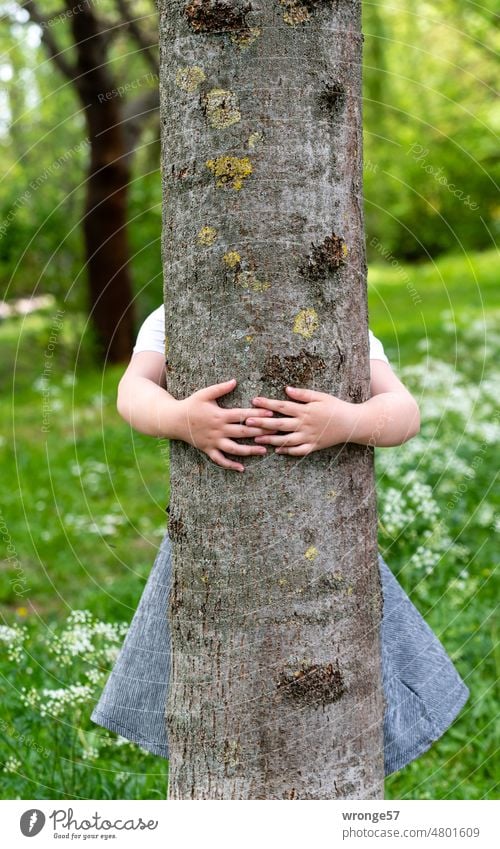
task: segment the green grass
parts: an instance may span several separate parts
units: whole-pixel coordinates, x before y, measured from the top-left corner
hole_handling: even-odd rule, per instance
[[[122,367],[94,368],[84,347],[76,353],[84,322],[77,317],[64,319],[51,363],[49,411],[46,430],[42,430],[44,394],[40,379],[44,371],[52,313],[4,321],[0,326],[0,377],[15,390],[2,393],[0,411],[7,426],[0,448],[0,469],[5,491],[1,518],[5,524],[0,602],[4,625],[26,625],[28,638],[19,664],[2,656],[0,663],[5,734],[0,759],[10,769],[1,775],[3,798],[165,798],[167,763],[101,729],[87,719],[93,699],[50,721],[20,702],[20,686],[65,687],[82,680],[91,658],[66,667],[48,655],[47,648],[73,609],[86,610],[107,623],[130,622],[166,526],[165,506],[168,500],[168,444],[132,431],[115,412],[115,394]],[[376,452],[381,516],[390,525],[389,495],[415,466],[422,482],[428,483],[453,544],[445,546],[436,529],[437,521],[414,506],[414,517],[404,532],[381,530],[380,543],[388,563],[446,647],[471,690],[471,698],[449,731],[425,754],[386,781],[386,798],[493,798],[495,794],[494,752],[495,680],[499,666],[491,610],[495,605],[494,566],[497,557],[492,524],[498,514],[498,494],[490,490],[496,461],[495,442],[487,427],[493,415],[484,375],[492,372],[500,344],[489,324],[499,320],[500,302],[493,252],[477,255],[445,257],[435,264],[392,268],[389,261],[370,267],[370,326],[383,342],[394,368],[417,396],[439,405],[451,374],[457,375],[470,415],[461,415],[460,406],[423,424],[420,436],[403,447]],[[428,573],[410,559],[427,532],[430,555],[439,557],[438,566]],[[482,459],[453,509],[445,508],[464,476],[460,463],[471,464],[476,456]],[[421,385],[436,373],[436,361],[451,369],[434,388]],[[48,757],[35,750],[34,741],[51,753]],[[402,494],[411,508],[410,484]],[[486,340],[479,324],[486,317]],[[71,385],[76,356],[76,383]],[[103,685],[96,683],[94,700]]]

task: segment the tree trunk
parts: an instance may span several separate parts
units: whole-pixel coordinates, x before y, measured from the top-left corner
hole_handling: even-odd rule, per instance
[[[164,197],[163,250],[170,392],[180,399],[204,386],[237,377],[237,389],[220,400],[221,407],[248,407],[256,394],[285,399],[285,385],[305,386],[357,403],[369,398],[368,332],[362,190],[361,49],[360,0],[160,0],[160,84]],[[302,457],[272,454],[246,458],[244,474],[224,470],[186,442],[172,441],[169,533],[173,544],[173,581],[169,613],[172,631],[172,668],[166,714],[170,746],[169,799],[370,799],[383,797],[383,701],[380,668],[381,591],[377,559],[376,514],[372,447],[344,444]]]
[[[96,18],[91,10],[83,8],[71,17],[74,38],[77,50],[77,75],[75,83],[85,111],[90,147],[90,159],[86,190],[84,233],[89,285],[89,312],[94,326],[101,355],[109,362],[125,362],[129,360],[134,338],[134,305],[129,265],[129,248],[127,234],[127,207],[130,176],[123,122],[118,97],[113,96],[114,82],[106,66],[106,54]]]

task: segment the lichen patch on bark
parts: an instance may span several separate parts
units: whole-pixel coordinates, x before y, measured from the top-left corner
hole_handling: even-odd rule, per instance
[[[202,68],[198,66],[194,65],[177,69],[175,80],[177,86],[187,92],[191,93],[195,91],[201,83],[205,80],[206,76]]]
[[[306,559],[311,560],[315,559],[317,557],[318,553],[318,549],[314,546],[309,546],[304,555]]]
[[[244,270],[237,273],[235,279],[236,284],[238,285],[256,292],[261,292],[267,290],[271,284],[267,281],[263,281],[257,278],[254,272],[250,270]]]
[[[285,667],[280,673],[277,687],[283,696],[292,700],[311,705],[318,704],[324,705],[338,701],[346,691],[342,675],[337,660],[336,663],[320,664],[312,664],[304,663],[297,669],[290,666]]]
[[[279,0],[281,6],[284,7],[283,16],[283,20],[288,24],[295,27],[308,21],[317,8],[329,2],[331,5],[331,0]]]
[[[256,131],[251,133],[247,140],[247,144],[250,149],[256,148],[258,144],[262,141],[263,137],[263,133],[259,131]]]
[[[223,260],[228,267],[233,268],[241,264],[241,258],[240,254],[236,251],[232,250],[225,253],[223,257]]]
[[[345,589],[345,580],[342,574],[329,571],[324,573],[316,580],[315,585],[318,589],[324,590],[328,592],[332,591],[337,592]]]
[[[251,46],[261,34],[261,27],[251,27],[246,30],[242,30],[241,32],[232,32],[230,35],[231,41],[242,49],[245,49]]]
[[[224,740],[224,746],[223,757],[224,763],[231,767],[237,767],[240,763],[239,752],[240,754],[240,746],[239,741],[235,740]]]
[[[279,0],[280,4],[284,7],[283,18],[284,22],[292,26],[296,26],[309,20],[310,16],[310,12],[307,7],[307,3],[300,0]]]
[[[326,237],[320,245],[315,245],[311,242],[312,250],[310,254],[307,258],[307,262],[299,268],[299,272],[304,276],[312,280],[317,280],[325,278],[329,272],[337,270],[341,265],[345,263],[348,253],[347,245],[342,237],[334,233]]]
[[[241,120],[241,114],[239,107],[237,95],[232,91],[219,88],[213,88],[203,96],[202,100],[203,110],[210,125],[215,128],[223,128],[231,126]]]
[[[305,338],[311,338],[319,326],[319,320],[316,310],[312,308],[307,308],[299,311],[294,320],[293,332],[301,335]]]
[[[215,227],[207,225],[201,228],[197,235],[197,240],[199,245],[206,246],[210,246],[216,241],[217,235],[217,231]]]
[[[216,179],[216,185],[218,188],[228,186],[240,191],[243,186],[244,180],[248,178],[252,172],[252,165],[249,157],[235,157],[227,155],[223,155],[213,159],[207,160],[205,164],[209,170],[211,170]]]
[[[252,9],[251,3],[240,0],[191,0],[184,8],[184,13],[190,28],[197,33],[215,33],[246,32],[250,30],[245,17]]]

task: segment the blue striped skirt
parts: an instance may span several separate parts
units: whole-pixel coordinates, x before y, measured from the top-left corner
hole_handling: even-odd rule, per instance
[[[383,727],[385,776],[399,770],[428,749],[449,727],[467,700],[470,693],[441,643],[416,608],[379,554],[379,562],[383,600],[383,612],[381,628],[382,678],[385,701]],[[171,586],[171,545],[167,530],[162,541],[138,606],[117,658],[91,716],[92,721],[136,743],[149,752],[168,759],[168,745],[165,712],[170,666],[170,632],[167,615],[168,596]]]

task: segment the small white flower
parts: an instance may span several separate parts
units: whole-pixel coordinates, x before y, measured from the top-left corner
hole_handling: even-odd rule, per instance
[[[99,757],[99,750],[95,747],[90,747],[82,750],[81,756],[83,760],[94,761]]]
[[[6,760],[3,767],[4,772],[10,773],[18,771],[21,767],[21,761],[17,758],[13,756],[9,756]]]

